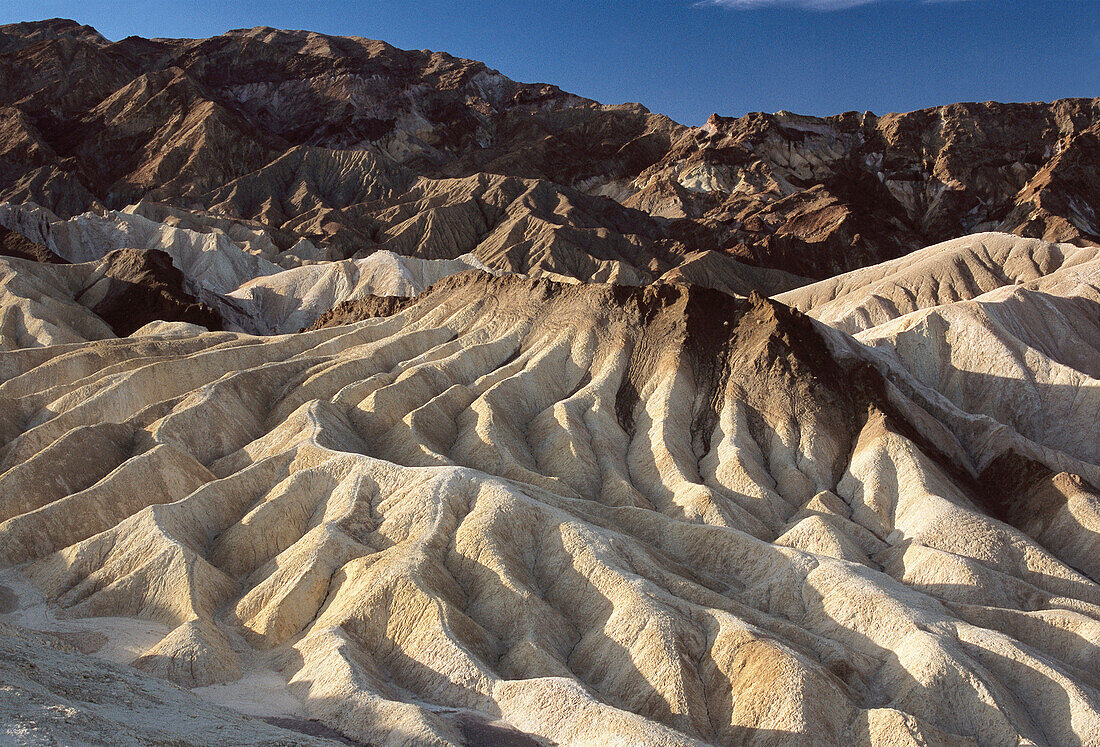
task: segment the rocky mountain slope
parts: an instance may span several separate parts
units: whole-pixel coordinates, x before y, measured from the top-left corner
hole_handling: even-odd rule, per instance
[[[549,86],[516,83],[480,63],[431,52],[399,50],[381,42],[259,27],[202,40],[128,38],[112,43],[84,25],[56,20],[0,27],[0,201],[36,203],[62,218],[146,201],[251,222],[284,250],[305,238],[339,260],[384,249],[432,260],[471,253],[495,269],[589,280],[650,281],[705,252],[709,263],[739,268],[744,263],[813,278],[828,277],[973,231],[994,230],[1064,242],[1097,242],[1100,195],[1089,170],[1100,154],[1097,100],[1069,100],[1046,104],[961,104],[905,114],[852,113],[826,118],[758,114],[732,119],[715,116],[702,128],[686,128],[636,105],[604,106]]]
[[[634,105],[608,107],[545,86],[514,83],[479,63],[362,40],[258,28],[204,40],[107,40],[87,26],[51,21],[0,27],[0,612],[0,741],[7,743],[497,745],[1090,745],[1100,742],[1100,261],[1096,215],[1098,100],[1019,105],[967,104],[901,115],[751,115],[688,129]]]
[[[646,185],[624,202],[660,214],[690,216],[695,222],[679,226],[697,246],[718,249],[741,260],[820,278],[901,255],[932,243],[979,231],[998,231],[1062,242],[1095,243],[1100,233],[1097,211],[1100,201],[1093,170],[1100,152],[1100,100],[1079,99],[1043,104],[957,104],[903,114],[850,113],[821,119],[785,113],[749,115],[735,120],[714,115],[701,130],[685,132],[669,154],[637,178],[633,186]]]

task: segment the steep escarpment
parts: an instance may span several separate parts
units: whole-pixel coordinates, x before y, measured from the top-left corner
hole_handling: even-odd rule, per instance
[[[1100,236],[1097,214],[1100,198],[1087,174],[1097,142],[1098,100],[1074,99],[1045,104],[967,103],[898,114],[849,113],[820,119],[787,113],[751,114],[737,119],[713,115],[703,128],[684,133],[664,158],[637,178],[625,203],[681,220],[679,229],[701,248],[720,249],[741,260],[820,278],[889,259],[937,242],[980,231],[998,231],[1055,241],[1096,242]]]
[[[108,629],[108,644],[144,670],[250,710],[268,702],[363,742],[468,743],[470,723],[563,744],[626,738],[639,743],[879,743],[905,732],[927,741],[1087,741],[1099,733],[1100,686],[1089,665],[1100,628],[1100,589],[1071,527],[1096,501],[1085,481],[1073,477],[1072,509],[1055,529],[993,517],[979,466],[1011,458],[989,434],[1013,427],[991,422],[984,432],[952,404],[926,397],[873,353],[782,304],[683,285],[579,285],[469,271],[442,279],[413,301],[372,309],[364,321],[269,338],[214,332],[180,337],[152,336],[1,353],[0,526],[11,622],[35,627],[95,630],[98,616],[128,617],[133,625]],[[1058,466],[1035,447],[1041,470]]]

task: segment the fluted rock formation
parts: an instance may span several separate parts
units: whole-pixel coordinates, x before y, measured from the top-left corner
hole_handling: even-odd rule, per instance
[[[604,106],[547,86],[516,83],[476,62],[364,40],[260,28],[199,40],[107,40],[88,27],[57,20],[0,27],[0,741],[210,744],[1082,745],[1100,743],[1100,264],[1096,184],[1097,100],[1018,105],[963,104],[906,114],[751,115],[686,129],[637,105]]]
[[[0,531],[5,557],[74,623],[103,615],[135,617],[160,626],[135,665],[191,685],[222,681],[223,691],[273,669],[307,713],[356,740],[465,744],[463,724],[475,718],[561,744],[624,739],[645,743],[881,743],[907,733],[919,741],[1086,743],[1100,734],[1096,669],[1100,595],[1092,566],[1100,473],[1089,443],[1069,441],[1052,425],[1018,429],[993,400],[949,399],[906,360],[891,358],[776,302],[673,284],[648,286],[570,285],[472,271],[449,277],[387,316],[263,341],[230,333],[138,338],[4,353]],[[14,621],[42,614],[29,596],[16,599]],[[75,462],[67,441],[104,443]],[[1054,409],[1063,394],[1043,387],[1035,406]],[[997,480],[1007,464],[1028,480]],[[1022,501],[1051,519],[1012,508]]]

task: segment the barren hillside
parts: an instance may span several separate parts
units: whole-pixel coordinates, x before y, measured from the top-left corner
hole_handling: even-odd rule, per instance
[[[261,28],[200,40],[107,40],[87,26],[51,21],[0,27],[0,615],[0,742],[20,744],[721,745],[1087,745],[1100,743],[1100,256],[1096,218],[1096,99],[1022,105],[968,104],[898,115],[752,115],[688,129],[635,105],[607,107],[546,86],[515,83],[478,63],[364,40]]]

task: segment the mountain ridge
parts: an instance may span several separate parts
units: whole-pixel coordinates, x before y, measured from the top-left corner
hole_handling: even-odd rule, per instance
[[[0,200],[34,202],[65,218],[87,210],[158,201],[262,224],[270,234],[287,233],[331,250],[333,260],[371,252],[398,229],[391,215],[410,183],[436,192],[452,190],[451,180],[531,179],[549,202],[532,215],[523,201],[510,206],[514,217],[559,225],[534,242],[530,259],[515,261],[506,254],[530,251],[504,228],[504,257],[480,247],[477,233],[464,237],[448,258],[472,252],[498,270],[558,273],[586,281],[600,271],[567,246],[560,231],[605,231],[636,236],[641,257],[617,259],[627,273],[649,281],[681,265],[695,252],[817,279],[873,264],[964,233],[996,230],[1064,242],[1100,242],[1095,205],[1100,199],[1086,169],[1100,148],[1096,123],[1100,99],[1067,99],[1047,104],[957,104],[902,114],[847,113],[828,118],[756,113],[733,119],[713,115],[702,128],[688,128],[634,104],[607,106],[543,84],[514,83],[482,63],[435,52],[398,50],[381,41],[257,27],[203,40],[127,39],[112,43],[74,21],[2,27],[8,50],[0,50],[0,68],[9,84],[0,87]],[[454,212],[490,214],[483,232],[499,226],[491,202],[475,193],[444,205],[415,204],[421,220],[451,221]],[[365,177],[347,161],[350,154],[375,160],[358,195],[342,192]],[[587,204],[583,215],[556,210],[559,201]],[[234,198],[247,184],[264,197],[258,202]],[[78,90],[65,86],[64,78],[83,81]],[[277,164],[293,155],[294,172]],[[408,248],[417,257],[430,247]]]

